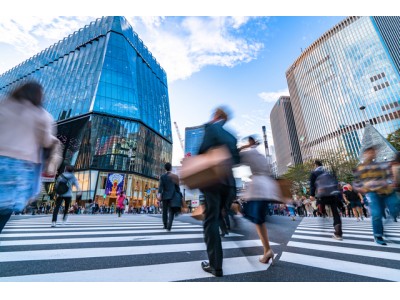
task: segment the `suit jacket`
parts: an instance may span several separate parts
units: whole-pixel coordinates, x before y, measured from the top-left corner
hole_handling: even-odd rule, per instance
[[[234,165],[240,163],[240,156],[237,147],[237,140],[234,136],[224,129],[221,122],[217,122],[215,123],[209,123],[205,125],[205,132],[203,140],[199,150],[199,154],[207,152],[211,147],[226,145],[231,154],[232,158],[232,164]],[[234,187],[236,186],[233,174],[232,169],[229,169],[229,175],[225,178],[221,178],[220,184],[229,186]]]
[[[319,166],[311,173],[309,181],[310,181],[310,196],[311,196],[315,197],[316,187],[317,189],[316,182],[317,177],[323,173],[324,173],[324,168],[321,166]]]
[[[179,178],[177,175],[170,172],[167,172],[160,177],[159,188],[158,193],[161,194],[161,200],[169,200],[173,198],[174,192],[176,187],[175,187],[177,184],[179,189]]]

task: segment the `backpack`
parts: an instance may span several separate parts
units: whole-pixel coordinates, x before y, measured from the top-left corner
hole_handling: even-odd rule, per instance
[[[58,195],[62,195],[68,192],[68,191],[70,187],[69,181],[62,173],[60,176],[61,178],[57,183],[55,187],[55,190]]]
[[[325,171],[317,177],[315,184],[316,184],[316,192],[315,194],[317,198],[333,196],[339,193],[338,187],[338,183],[335,177],[330,173]]]

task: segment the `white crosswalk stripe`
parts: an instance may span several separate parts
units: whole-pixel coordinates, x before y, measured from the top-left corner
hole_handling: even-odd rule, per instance
[[[51,217],[19,219],[11,219],[0,236],[0,282],[25,282],[33,281],[54,282],[73,281],[77,282],[88,281],[94,282],[111,281],[137,282],[142,281],[176,281],[214,277],[201,269],[199,257],[203,256],[206,252],[202,224],[175,220],[171,232],[162,229],[162,223],[160,218],[145,215],[125,216],[117,219],[115,215],[109,216],[76,216],[72,215],[66,225],[50,228]],[[261,264],[258,260],[260,256],[246,256],[242,251],[240,256],[224,258],[224,276],[262,271],[268,269],[270,265]],[[262,253],[262,242],[258,239],[244,239],[243,235],[232,232],[222,240],[223,251],[230,251],[255,248],[257,253]],[[10,275],[2,274],[2,264],[17,263],[21,272]],[[157,262],[159,258],[166,257],[172,253],[185,255],[185,261]],[[30,275],[23,264],[34,264],[40,266],[43,262],[50,267],[39,271],[33,270]],[[111,259],[129,261],[127,265],[107,263],[102,263]],[[137,264],[138,257],[151,261],[147,264]],[[85,260],[91,260],[91,265],[85,265]],[[279,245],[271,242],[272,246]],[[97,269],[92,269],[95,264]]]
[[[371,222],[369,218],[358,223],[355,219],[342,219],[343,240],[339,241],[332,238],[333,232],[333,219],[313,218],[304,218],[296,229],[279,260],[283,262],[319,269],[327,270],[368,277],[376,279],[391,281],[400,281],[400,223],[388,222],[384,224],[385,239],[388,246],[379,245],[374,242]],[[362,259],[369,259],[367,263],[361,263]]]

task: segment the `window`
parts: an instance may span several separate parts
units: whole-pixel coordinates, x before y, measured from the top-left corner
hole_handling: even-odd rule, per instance
[[[389,84],[386,80],[385,84],[387,88],[389,85]]]
[[[102,177],[101,180],[102,180],[101,183],[101,189],[105,189],[106,187],[106,185],[107,177]]]
[[[374,86],[374,90],[377,91],[378,90],[376,86]]]
[[[381,79],[381,74],[376,75],[378,76],[378,79]]]
[[[376,81],[378,79],[377,76],[374,76],[374,81]]]
[[[385,78],[385,73],[383,72],[381,74],[383,79],[384,76]]]

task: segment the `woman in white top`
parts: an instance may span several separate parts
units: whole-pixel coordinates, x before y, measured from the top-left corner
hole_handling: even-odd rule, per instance
[[[41,85],[35,82],[28,82],[21,85],[12,92],[7,98],[0,102],[0,234],[13,212],[21,212],[25,207],[28,201],[34,197],[38,191],[38,184],[40,176],[40,166],[42,163],[42,148],[51,148],[60,143],[52,133],[53,118],[45,110],[42,106],[43,92]]]
[[[248,139],[248,144],[240,148],[240,164],[246,165],[250,167],[252,174],[250,183],[246,190],[244,197],[246,201],[243,206],[243,216],[256,225],[257,232],[264,247],[264,255],[258,260],[262,263],[268,263],[270,259],[272,264],[274,260],[274,253],[270,247],[266,225],[265,226],[267,209],[269,201],[277,201],[281,200],[281,195],[280,190],[275,180],[270,176],[271,172],[271,167],[268,163],[264,155],[258,152],[256,148],[260,144],[251,135]]]

